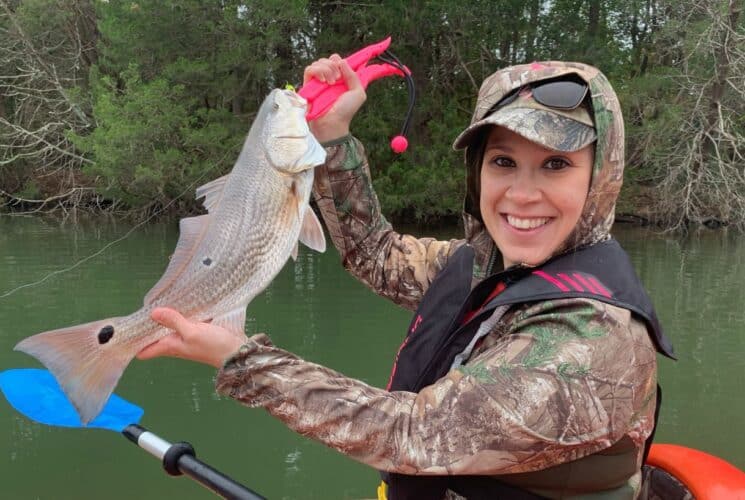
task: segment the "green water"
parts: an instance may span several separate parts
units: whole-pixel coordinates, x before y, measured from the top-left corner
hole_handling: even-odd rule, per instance
[[[642,229],[621,226],[614,231],[629,252],[658,309],[658,313],[680,356],[677,363],[661,360],[660,376],[665,396],[658,442],[673,442],[703,449],[745,469],[745,440],[741,423],[745,407],[740,377],[745,373],[745,306],[741,289],[745,280],[745,236],[710,231],[681,241]],[[314,442],[293,434],[262,411],[244,408],[233,401],[216,397],[213,388],[214,369],[179,360],[163,359],[130,364],[116,392],[146,409],[142,424],[171,441],[191,441],[201,459],[271,499],[373,498],[378,480],[376,472]],[[289,263],[269,288],[248,307],[248,330],[267,332],[277,344],[309,359],[381,387],[386,383],[391,360],[409,320],[408,313],[373,295],[341,269],[335,250],[321,256],[303,248],[296,264]],[[11,499],[173,498],[190,499],[213,498],[209,492],[188,479],[167,477],[155,460],[112,431],[51,428],[26,421],[0,398],[0,497]],[[33,287],[23,288],[0,300],[0,369],[38,365],[33,358],[11,351],[16,342],[32,333],[134,311],[163,271],[178,236],[175,223],[145,226],[93,259]],[[104,221],[69,223],[31,218],[0,218],[0,294],[69,266],[129,232],[131,226]],[[454,229],[439,232],[443,236],[457,234]]]

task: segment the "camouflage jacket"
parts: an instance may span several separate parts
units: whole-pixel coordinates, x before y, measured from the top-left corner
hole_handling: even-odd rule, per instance
[[[254,336],[222,367],[216,382],[217,390],[252,407],[262,407],[297,431],[377,469],[406,474],[437,475],[489,475],[550,498],[637,498],[644,441],[653,429],[656,387],[656,351],[644,325],[627,310],[589,299],[564,299],[514,306],[501,317],[464,364],[417,393],[381,390],[300,358],[271,344],[265,335]],[[328,231],[341,256],[343,266],[374,291],[409,309],[415,309],[432,281],[458,247],[468,242],[476,251],[473,284],[502,268],[502,256],[484,227],[479,210],[480,152],[477,145],[466,148],[465,240],[440,241],[398,234],[382,215],[370,179],[370,169],[361,144],[349,136],[327,146],[327,164],[316,169],[315,197]],[[583,210],[575,229],[555,253],[564,253],[608,238],[623,177],[624,153],[623,120],[616,94],[602,73],[585,64],[549,61],[505,68],[489,77],[482,84],[471,123],[477,122],[502,97],[526,84],[571,73],[587,82],[597,137],[591,183]]]
[[[503,479],[549,497],[567,497],[611,487],[606,498],[633,498],[638,490],[643,443],[653,427],[656,373],[655,350],[642,323],[625,310],[589,299],[564,299],[510,309],[464,365],[418,393],[384,391],[312,363],[272,345],[267,336],[255,336],[222,368],[217,380],[218,391],[253,407],[261,406],[295,430],[377,469],[408,474],[460,474],[505,475]],[[316,198],[330,234],[346,268],[376,292],[411,310],[417,305],[430,282],[464,240],[439,241],[395,233],[380,212],[361,145],[351,138],[329,147],[327,165],[317,170]],[[577,475],[576,460],[586,460],[589,469],[605,469],[602,474]],[[632,452],[636,458],[632,467],[618,468],[618,454]],[[538,477],[532,472],[549,470]]]

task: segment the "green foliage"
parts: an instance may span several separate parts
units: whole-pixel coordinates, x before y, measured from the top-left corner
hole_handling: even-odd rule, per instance
[[[24,186],[24,188],[14,195],[19,198],[27,200],[33,200],[37,199],[41,197],[41,192],[37,183],[34,179],[30,179]]]
[[[743,87],[731,84],[743,75],[745,64],[741,49],[745,33],[745,21],[733,4],[725,0],[692,5],[680,4],[666,4],[666,21],[654,35],[661,42],[655,52],[650,51],[647,71],[626,80],[619,91],[626,119],[627,141],[627,187],[624,198],[627,211],[634,205],[642,205],[648,217],[668,227],[684,228],[691,223],[729,224],[745,228],[745,180],[742,176],[742,154],[745,149],[745,128],[743,122],[745,108]]]
[[[137,65],[132,64],[121,74],[123,86],[119,90],[112,79],[95,72],[92,81],[93,108],[97,123],[95,130],[88,136],[72,135],[77,147],[97,159],[95,163],[86,167],[85,173],[96,179],[103,196],[121,200],[131,207],[146,207],[161,206],[181,196],[199,180],[206,181],[221,174],[221,170],[210,172],[216,166],[225,165],[215,160],[237,150],[235,139],[239,134],[233,117],[224,111],[200,109],[196,106],[195,99],[187,96],[183,85],[173,85],[163,77],[144,83]],[[186,196],[184,202],[188,203],[192,196]]]
[[[619,19],[627,19],[635,6],[619,0],[588,2],[584,0],[516,0],[457,2],[438,0],[426,2],[404,2],[388,0],[355,6],[339,3],[311,3],[319,55],[364,45],[390,34],[394,41],[392,49],[412,71],[417,86],[418,98],[409,136],[410,148],[406,154],[396,158],[389,152],[388,143],[402,122],[406,103],[406,89],[398,82],[377,82],[369,89],[366,107],[353,125],[355,134],[362,139],[368,149],[377,191],[385,213],[408,220],[449,217],[460,213],[464,190],[462,156],[451,149],[454,138],[469,123],[479,83],[491,73],[506,65],[541,59],[582,60],[598,66],[611,77],[623,72],[632,59],[626,36],[619,32]],[[335,36],[322,36],[329,31]]]
[[[288,67],[297,70],[297,61],[291,57],[292,35],[298,32],[307,16],[301,2],[204,2],[200,0],[175,1],[145,0],[138,2],[114,2],[98,4],[99,26],[102,36],[100,47],[103,72],[116,74],[124,70],[132,60],[139,64],[145,82],[160,76],[174,84],[183,85],[186,94],[198,100],[200,106],[211,108],[226,108],[239,115],[256,109],[268,91],[284,82],[288,75]]]
[[[681,155],[685,141],[709,115],[689,112],[702,100],[691,88],[704,89],[721,62],[714,44],[701,43],[712,28],[712,16],[694,0],[476,0],[468,2],[441,0],[334,2],[315,0],[246,2],[233,0],[206,2],[199,0],[82,1],[62,4],[52,0],[21,0],[8,4],[29,38],[61,77],[67,103],[72,103],[91,119],[68,127],[67,135],[89,162],[75,167],[95,181],[102,195],[132,209],[172,206],[181,211],[193,209],[192,188],[229,170],[260,102],[272,88],[301,83],[303,67],[316,58],[336,52],[343,55],[392,35],[392,50],[412,70],[418,97],[409,133],[409,151],[399,157],[389,150],[389,140],[401,130],[407,104],[407,90],[401,79],[391,78],[370,85],[367,102],[352,128],[367,147],[376,188],[386,214],[398,219],[419,220],[454,217],[460,213],[464,187],[461,154],[451,151],[452,140],[468,124],[480,81],[505,65],[548,59],[578,60],[598,66],[614,84],[622,102],[627,125],[627,175],[620,211],[653,210],[654,203],[642,196],[665,178],[665,166]],[[726,88],[720,100],[728,111],[729,132],[740,141],[745,135],[745,119],[739,94]],[[35,164],[23,158],[0,172],[0,183],[20,193]],[[0,93],[0,119],[16,109],[19,93]],[[71,32],[85,35],[78,54]],[[728,2],[711,3],[725,16]],[[10,18],[0,15],[0,31],[5,32]],[[731,158],[739,153],[735,146],[722,148]],[[737,33],[742,37],[743,15]]]
[[[207,3],[199,1],[167,1],[144,0],[139,2],[98,2],[96,7],[101,37],[99,44],[99,62],[91,71],[90,97],[97,127],[89,135],[71,134],[77,146],[96,162],[84,168],[85,173],[95,179],[104,197],[118,200],[130,208],[160,208],[178,201],[175,208],[181,211],[193,208],[193,188],[227,172],[235,159],[254,112],[269,90],[285,80],[294,61],[280,56],[291,43],[290,34],[298,31],[297,23],[305,18],[305,10],[296,2],[267,2],[246,4],[242,2]]]
[[[50,0],[24,0],[19,6],[16,12],[19,26],[26,33],[34,33],[35,42],[38,46],[49,47],[49,50],[45,50],[45,56],[51,56],[53,61],[60,62],[65,58],[64,54],[67,43],[65,28],[72,19],[72,13],[68,9],[50,8]],[[72,69],[65,65],[60,65],[61,69]]]

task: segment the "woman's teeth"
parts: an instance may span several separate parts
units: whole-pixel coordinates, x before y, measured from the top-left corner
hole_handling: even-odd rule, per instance
[[[521,229],[532,229],[536,228],[545,224],[550,220],[546,217],[538,218],[519,218],[511,215],[507,215],[507,220],[508,224],[516,228]]]

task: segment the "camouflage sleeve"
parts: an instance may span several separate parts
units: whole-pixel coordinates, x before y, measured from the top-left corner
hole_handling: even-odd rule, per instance
[[[506,326],[487,335],[485,345],[463,366],[417,393],[383,391],[303,359],[273,346],[265,335],[254,336],[221,368],[216,383],[217,390],[251,407],[263,407],[295,431],[319,441],[373,468],[408,474],[472,474],[487,475],[535,471],[603,450],[626,435],[641,446],[652,428],[656,371],[655,352],[643,326],[625,310],[589,300],[570,299],[535,305],[516,313]]]
[[[333,242],[340,254],[343,266],[357,278],[377,293],[406,308],[414,310],[434,277],[445,265],[449,257],[464,240],[439,241],[433,238],[419,238],[395,232],[381,213],[378,199],[373,189],[369,167],[362,144],[351,135],[326,145],[327,157],[326,164],[315,169],[314,198]]]

